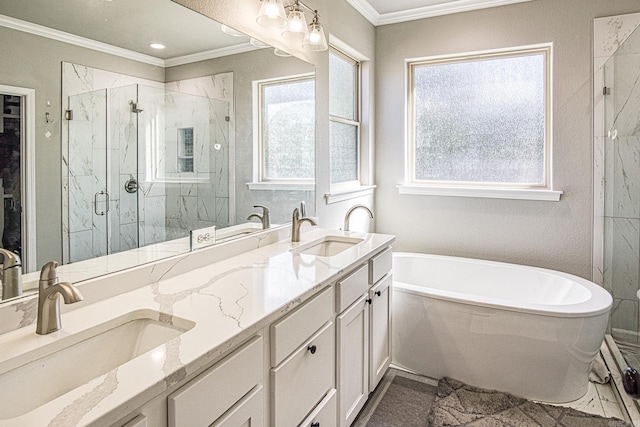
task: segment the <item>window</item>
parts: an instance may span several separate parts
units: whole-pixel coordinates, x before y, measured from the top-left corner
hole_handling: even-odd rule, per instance
[[[505,51],[412,61],[408,63],[408,162],[407,185],[416,187],[481,188],[499,190],[551,190],[550,175],[550,45],[545,45]]]
[[[332,185],[338,184],[359,183],[360,131],[359,103],[360,81],[360,71],[359,62],[332,47],[329,53],[329,67],[330,83],[329,87],[330,133],[330,176]]]
[[[314,75],[305,75],[261,82],[257,82],[259,117],[258,129],[259,161],[259,182],[313,182],[315,174],[315,81]]]

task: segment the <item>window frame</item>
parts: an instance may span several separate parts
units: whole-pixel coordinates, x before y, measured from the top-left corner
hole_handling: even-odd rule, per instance
[[[553,191],[552,157],[552,43],[541,44],[458,54],[406,59],[406,95],[405,172],[405,183],[398,186],[400,194],[415,194],[522,199],[547,200],[559,200],[562,191]],[[415,103],[414,94],[414,69],[419,66],[478,61],[491,59],[528,56],[542,54],[544,59],[544,137],[543,172],[544,176],[542,184],[456,181],[421,180],[416,179]]]
[[[361,166],[362,156],[362,113],[362,66],[361,61],[355,58],[336,46],[331,44],[329,48],[329,54],[333,54],[345,60],[354,66],[354,114],[355,120],[329,114],[329,127],[332,122],[344,124],[356,127],[356,136],[357,140],[356,147],[356,179],[354,180],[337,183],[331,182],[331,159],[329,163],[330,168],[329,175],[330,187],[332,191],[338,191],[362,186]],[[331,135],[329,134],[330,144],[331,142]]]
[[[253,82],[253,94],[254,100],[253,105],[254,111],[254,115],[257,119],[253,121],[254,125],[254,144],[253,148],[254,154],[253,177],[253,182],[247,184],[250,190],[270,190],[274,189],[283,190],[300,190],[304,191],[315,188],[315,177],[308,179],[297,179],[289,178],[269,179],[265,178],[264,171],[265,169],[264,164],[265,158],[264,154],[263,109],[264,104],[263,93],[263,87],[272,85],[302,81],[313,81],[315,86],[315,72],[307,73],[257,80]],[[315,143],[314,145],[314,159],[315,157]],[[314,131],[314,139],[317,137]]]

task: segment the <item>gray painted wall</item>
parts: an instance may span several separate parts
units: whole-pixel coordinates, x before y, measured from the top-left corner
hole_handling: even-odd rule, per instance
[[[378,191],[376,196],[377,232],[397,234],[396,250],[425,252],[497,260],[551,268],[591,278],[592,198],[592,18],[640,11],[638,0],[536,0],[531,2],[378,27],[376,34],[377,79],[376,84],[376,158]],[[565,192],[560,202],[527,201],[429,196],[399,195],[396,185],[403,182],[404,160],[405,58],[457,53],[540,43],[553,41],[553,162],[554,188]]]

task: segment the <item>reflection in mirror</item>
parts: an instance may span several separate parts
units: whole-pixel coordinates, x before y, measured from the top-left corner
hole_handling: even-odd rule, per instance
[[[66,263],[58,268],[65,279],[75,282],[187,251],[189,230],[215,225],[217,243],[263,230],[263,222],[250,217],[258,204],[270,208],[270,225],[289,223],[292,209],[305,200],[309,216],[315,213],[314,175],[283,180],[269,180],[261,175],[262,143],[259,136],[257,82],[314,75],[314,67],[298,58],[280,56],[287,52],[257,47],[245,35],[224,33],[218,23],[168,0],[137,0],[134,7],[128,2],[87,2],[83,0],[58,0],[54,14],[48,0],[1,2],[0,7],[0,54],[13,59],[0,64],[0,84],[36,89],[35,115],[24,120],[36,120],[36,158],[46,159],[35,172],[37,187],[26,190],[37,194],[37,257],[23,281],[27,290],[41,264],[52,259]],[[314,165],[313,143],[305,139],[305,163]],[[162,41],[168,48],[156,52],[147,45],[151,41]],[[131,37],[127,28],[136,28],[136,37]]]

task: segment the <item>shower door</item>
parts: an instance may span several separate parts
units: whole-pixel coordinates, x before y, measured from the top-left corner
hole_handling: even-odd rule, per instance
[[[68,199],[69,255],[71,263],[107,254],[108,214],[110,207],[107,188],[107,90],[97,90],[96,91],[70,96],[68,100],[69,140],[69,178]]]
[[[605,145],[604,266],[603,273],[603,285],[612,293],[614,300],[611,318],[611,334],[625,358],[628,365],[640,370],[640,181],[640,29],[636,29],[607,62],[604,67],[605,81],[604,95],[605,109],[605,127],[607,134]]]
[[[138,115],[134,107],[137,103],[138,89],[135,84],[108,90],[98,90],[69,97],[69,207],[69,262],[75,262],[139,247],[138,180]]]

